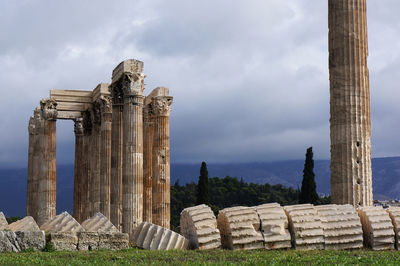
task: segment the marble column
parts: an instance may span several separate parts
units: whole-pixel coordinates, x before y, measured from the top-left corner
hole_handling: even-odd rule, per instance
[[[111,166],[111,159],[112,137],[112,114],[111,97],[107,96],[101,96],[101,151],[100,180],[100,212],[110,220],[110,204]]]
[[[92,170],[91,172],[92,155],[91,157],[92,151],[92,132],[93,128],[92,117],[90,110],[83,113],[83,124],[84,132],[83,143],[84,157],[82,163],[83,163],[82,178],[82,182],[81,205],[79,212],[80,214],[80,222],[82,222],[88,218],[90,218],[91,208],[91,176]]]
[[[144,75],[141,70],[131,73],[125,73],[123,77],[124,105],[123,109],[124,123],[123,168],[123,215],[122,219],[123,225],[123,231],[131,236],[135,227],[136,227],[142,222],[143,212],[143,103]]]
[[[74,184],[73,207],[73,215],[75,219],[79,222],[83,222],[81,218],[82,201],[83,186],[84,176],[84,156],[85,158],[84,149],[84,137],[83,118],[76,118],[74,122],[75,144],[75,154],[74,177]]]
[[[38,181],[40,165],[41,164],[39,156],[40,146],[40,133],[42,129],[43,120],[42,116],[42,112],[40,108],[35,108],[34,115],[30,117],[28,129],[29,133],[29,141],[28,160],[27,193],[27,197],[26,206],[27,216],[31,216],[37,219],[37,207],[38,203],[37,199],[38,187]]]
[[[367,62],[368,52],[366,0],[329,0],[329,59],[330,81],[330,108],[331,166],[331,183],[332,203],[339,204],[351,204],[355,206],[369,206],[373,205],[371,159],[371,127],[370,104],[369,73]]]
[[[122,232],[122,185],[123,159],[123,94],[122,90],[117,86],[111,88],[112,96],[112,140],[111,147],[112,145],[111,156],[111,192],[110,204],[111,222]]]
[[[50,99],[45,99],[41,101],[41,107],[43,119],[43,129],[40,144],[42,148],[41,159],[42,157],[42,165],[38,181],[38,196],[37,223],[41,225],[53,218],[56,214],[56,128],[57,108],[56,110],[57,103]]]
[[[143,107],[143,141],[144,149],[143,156],[144,154],[143,165],[143,181],[144,185],[143,192],[143,221],[146,221],[152,223],[152,170],[153,145],[154,127],[154,120],[152,112],[151,106],[150,104]]]
[[[92,124],[91,149],[91,153],[89,154],[91,158],[91,162],[90,171],[91,169],[90,178],[90,204],[91,208],[90,212],[90,216],[93,216],[95,213],[100,212],[100,176],[101,154],[101,117],[100,102],[94,102],[92,111],[91,109],[92,119],[93,117]]]
[[[172,96],[159,96],[153,97],[151,105],[154,117],[154,128],[152,170],[153,177],[152,188],[152,222],[166,228],[170,228],[170,146],[169,123],[169,117],[171,109],[172,100]]]

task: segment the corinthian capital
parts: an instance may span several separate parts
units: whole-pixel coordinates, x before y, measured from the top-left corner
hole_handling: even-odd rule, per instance
[[[168,116],[170,115],[172,100],[173,102],[173,97],[171,96],[155,96],[157,97],[153,97],[152,100],[151,105],[153,114],[157,116]]]
[[[74,120],[74,132],[76,136],[82,136],[84,135],[83,118],[79,117]]]
[[[99,100],[101,109],[102,114],[103,113],[111,113],[112,111],[112,99],[111,97],[106,95],[102,95]]]
[[[123,92],[125,97],[128,97],[138,95],[143,95],[144,85],[144,81],[145,75],[142,73],[125,73],[122,79],[122,86]]]
[[[43,118],[47,120],[56,120],[57,118],[57,103],[55,100],[51,99],[45,99],[41,100],[40,104]]]

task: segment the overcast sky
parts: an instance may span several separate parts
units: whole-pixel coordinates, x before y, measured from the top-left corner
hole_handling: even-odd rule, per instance
[[[27,123],[32,112],[42,98],[48,97],[50,89],[68,89],[91,90],[100,82],[109,82],[113,68],[122,60],[132,58],[144,61],[144,71],[147,76],[145,95],[158,86],[167,86],[174,97],[171,118],[171,162],[237,162],[303,159],[307,147],[313,146],[316,159],[329,159],[329,96],[327,0],[231,0],[107,1],[67,1],[2,0],[0,14],[0,65],[1,111],[0,165],[26,165],[28,145]],[[400,0],[368,0],[369,62],[371,84],[372,144],[373,157],[400,155],[400,86]],[[59,163],[73,162],[74,135],[72,121],[59,121],[57,125],[57,158]]]

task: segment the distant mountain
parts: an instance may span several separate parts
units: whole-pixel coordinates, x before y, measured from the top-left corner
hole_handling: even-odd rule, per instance
[[[286,161],[259,163],[234,163],[218,164],[208,163],[207,165],[210,177],[223,177],[228,176],[242,178],[245,182],[278,184],[295,188],[300,187],[302,178],[304,160],[294,160],[292,161]],[[27,168],[14,168],[12,169],[0,169],[0,211],[4,212],[6,216],[21,216],[25,215],[26,190],[26,184]],[[400,157],[389,157],[387,158],[376,158],[372,160],[374,199],[400,199]],[[72,213],[73,199],[73,175],[74,169],[73,165],[57,165],[57,213],[64,211]],[[179,163],[171,165],[171,184],[173,184],[178,180],[181,185],[192,182],[197,182],[200,168],[200,162],[197,164],[183,164]],[[315,169],[317,188],[318,192],[322,194],[330,194],[330,172],[328,160],[315,160]]]

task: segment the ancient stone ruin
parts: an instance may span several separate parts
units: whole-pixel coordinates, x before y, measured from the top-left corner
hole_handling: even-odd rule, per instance
[[[42,100],[29,121],[29,144],[27,206],[27,215],[31,216],[42,226],[55,217],[56,213],[56,119],[74,120],[75,144],[74,205],[73,215],[77,222],[82,222],[100,212],[120,230],[132,235],[134,228],[144,220],[168,228],[170,224],[170,155],[169,118],[172,101],[168,88],[161,87],[154,89],[147,97],[143,96],[144,85],[143,62],[131,59],[122,62],[113,70],[111,84],[101,83],[92,91],[64,90],[51,90],[49,98]]]
[[[330,81],[330,116],[331,162],[331,190],[332,202],[336,204],[351,204],[355,206],[371,206],[373,202],[372,187],[371,154],[371,126],[370,103],[369,74],[367,63],[368,52],[367,29],[366,0],[329,0],[329,59]]]

